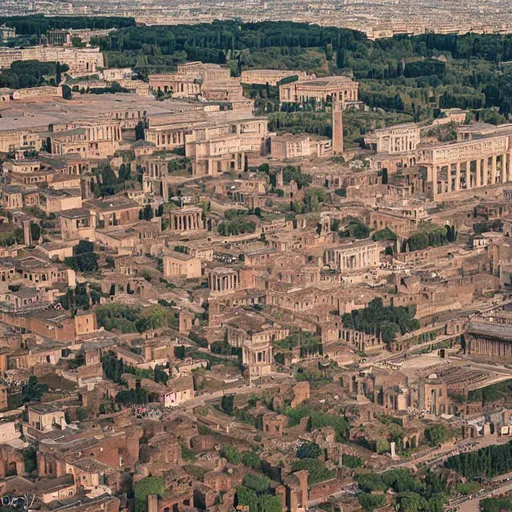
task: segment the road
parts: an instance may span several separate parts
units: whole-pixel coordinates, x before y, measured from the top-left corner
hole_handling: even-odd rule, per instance
[[[456,502],[454,503],[453,508],[457,508],[461,512],[479,512],[480,508],[480,501],[485,498],[493,496],[498,496],[507,492],[512,491],[512,481],[508,481],[501,486],[474,498],[464,501],[459,504]]]

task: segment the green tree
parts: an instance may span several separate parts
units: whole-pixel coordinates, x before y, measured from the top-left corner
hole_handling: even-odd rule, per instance
[[[329,480],[335,477],[335,473],[327,468],[324,463],[318,459],[306,458],[292,463],[292,471],[307,470],[309,473],[308,481],[311,485],[322,481]]]
[[[386,322],[381,325],[381,331],[382,341],[387,344],[391,343],[395,339],[396,335],[400,333],[400,327],[396,323],[390,322]]]
[[[496,498],[490,497],[492,498],[486,498],[480,501],[480,512],[495,512],[512,511],[512,499],[510,498],[500,497]]]
[[[177,359],[181,359],[181,360],[185,359],[186,353],[185,346],[183,345],[179,345],[174,347],[174,354]]]
[[[424,433],[426,438],[431,446],[438,446],[448,440],[450,436],[448,429],[444,425],[438,424],[440,425],[434,425],[429,427],[425,429]]]
[[[143,122],[141,121],[139,121],[136,126],[135,129],[135,136],[136,140],[144,140],[145,138],[145,127]]]
[[[258,494],[262,494],[268,492],[269,487],[271,482],[269,478],[265,476],[259,476],[252,473],[248,473],[245,477],[243,482],[244,486],[254,491]]]
[[[38,242],[41,236],[41,228],[39,224],[32,222],[30,226],[31,237],[33,242],[36,243]]]
[[[249,507],[249,512],[258,512],[259,498],[256,492],[243,486],[242,486],[237,489],[236,500],[238,505],[245,506]]]
[[[389,488],[383,481],[381,475],[377,473],[365,473],[357,476],[358,486],[365,492],[370,493],[378,491],[385,491]]]
[[[426,499],[422,496],[414,492],[403,492],[405,493],[400,493],[397,497],[398,510],[401,512],[419,512],[428,509],[428,503]]]
[[[23,449],[22,452],[25,470],[29,474],[37,470],[37,452],[35,448],[31,446]]]
[[[250,468],[255,469],[259,468],[261,464],[261,461],[259,456],[254,452],[250,451],[247,451],[242,453],[241,460],[244,465]]]
[[[71,100],[73,96],[72,91],[72,90],[68,85],[64,84],[63,86],[62,84],[62,98],[65,100]]]
[[[342,458],[342,465],[348,468],[354,468],[352,469],[363,467],[364,463],[363,461],[364,460],[359,457],[346,454],[344,454]]]
[[[55,81],[58,86],[62,81],[61,71],[61,67],[59,62],[56,62],[55,77]]]
[[[136,482],[134,487],[135,501],[135,512],[147,512],[147,497],[150,495],[157,495],[161,497],[165,494],[165,483],[162,477],[158,477],[148,476]]]
[[[301,444],[297,450],[296,454],[299,459],[312,458],[317,458],[322,455],[323,451],[317,443],[313,442],[306,442]]]
[[[239,464],[241,463],[241,459],[240,454],[237,448],[231,445],[227,445],[223,447],[222,446],[220,453],[221,456],[225,458],[229,463],[234,464]]]
[[[383,438],[381,438],[376,441],[376,449],[377,453],[385,453],[389,451],[390,450],[390,446],[388,441]]]
[[[376,509],[383,508],[386,504],[386,499],[385,495],[376,495],[370,494],[362,493],[358,495],[358,500],[360,504],[366,512],[372,512]]]
[[[22,391],[22,399],[23,403],[32,402],[37,402],[41,401],[42,395],[48,391],[48,385],[44,384],[40,384],[37,378],[33,375],[29,377],[28,383],[23,386]]]
[[[155,382],[160,383],[164,385],[166,385],[170,377],[169,377],[168,373],[165,372],[163,366],[159,365],[156,365],[154,369],[154,378]]]

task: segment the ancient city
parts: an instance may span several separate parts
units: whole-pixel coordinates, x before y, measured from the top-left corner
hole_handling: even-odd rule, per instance
[[[367,33],[333,25],[285,21],[220,19],[203,24],[145,23],[130,14],[75,12],[17,12],[0,20],[0,511],[81,512],[323,512],[512,512],[512,37],[499,30],[441,34],[437,31],[369,37]]]

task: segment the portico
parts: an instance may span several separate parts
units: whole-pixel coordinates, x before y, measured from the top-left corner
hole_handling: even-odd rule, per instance
[[[360,270],[378,266],[380,263],[380,252],[382,248],[379,243],[365,240],[346,244],[331,249],[327,249],[324,253],[324,263],[340,271]]]
[[[267,342],[259,343],[246,342],[242,348],[242,363],[248,367],[250,377],[260,377],[271,372],[273,361],[273,352],[271,343]]]
[[[474,140],[434,146],[419,150],[419,164],[425,168],[428,188],[433,199],[437,199],[445,197],[451,193],[504,183],[512,181],[512,149],[507,135],[501,135]]]
[[[233,291],[240,288],[240,280],[238,272],[236,270],[227,268],[215,268],[210,271],[208,275],[208,285],[211,292],[217,294]]]
[[[191,208],[186,208],[178,210],[174,210],[170,212],[170,230],[184,232],[182,231],[195,231],[203,228],[202,211],[200,208],[193,207]]]

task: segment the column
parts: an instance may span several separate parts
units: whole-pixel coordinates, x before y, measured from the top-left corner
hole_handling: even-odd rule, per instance
[[[507,153],[502,154],[502,161],[501,178],[501,182],[504,183],[508,182],[508,162]]]
[[[492,158],[491,180],[491,182],[492,186],[493,185],[496,183],[497,165],[497,159],[496,155],[493,155]]]
[[[481,179],[481,160],[479,157],[476,161],[476,186],[477,188],[482,186]]]
[[[471,163],[472,162],[469,161],[465,162],[465,172],[466,186],[466,190],[468,190],[472,188],[471,185]]]
[[[484,179],[483,186],[487,186],[488,184],[489,164],[488,157],[486,157],[482,160],[483,166],[483,177]]]
[[[456,192],[460,190],[460,168],[461,166],[460,162],[457,162],[456,165],[455,185],[454,191],[455,190]]]
[[[432,169],[432,185],[433,195],[433,199],[436,199],[437,195],[438,195],[437,180],[438,171],[437,166],[434,165]]]

